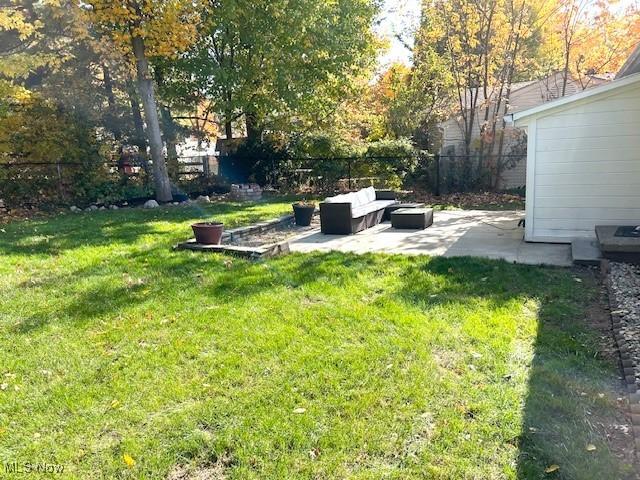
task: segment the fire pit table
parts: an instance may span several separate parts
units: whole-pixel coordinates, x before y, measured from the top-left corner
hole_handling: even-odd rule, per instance
[[[400,202],[389,206],[385,208],[383,220],[390,220],[391,213],[397,210],[405,208],[425,208],[425,203],[404,202]]]
[[[423,229],[427,228],[433,224],[433,209],[429,208],[401,208],[391,212],[391,221],[392,227],[399,229]]]

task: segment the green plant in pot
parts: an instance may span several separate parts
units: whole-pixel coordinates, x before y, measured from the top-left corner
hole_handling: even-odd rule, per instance
[[[222,222],[200,222],[191,225],[195,236],[196,242],[200,244],[211,245],[220,245],[224,228]]]
[[[310,202],[303,200],[293,204],[294,216],[296,225],[301,226],[309,226],[316,208],[316,204],[314,202]]]

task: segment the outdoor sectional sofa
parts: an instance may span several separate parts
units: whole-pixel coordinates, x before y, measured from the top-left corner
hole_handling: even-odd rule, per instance
[[[372,186],[359,191],[330,197],[320,204],[321,232],[327,234],[352,234],[374,226],[382,221],[385,213],[385,208],[397,203],[395,196],[395,192],[386,190],[375,190]]]

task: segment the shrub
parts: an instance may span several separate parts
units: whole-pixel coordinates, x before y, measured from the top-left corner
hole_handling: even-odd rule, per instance
[[[370,143],[367,147],[365,156],[365,160],[368,164],[368,169],[372,176],[378,178],[378,182],[382,182],[387,188],[400,188],[408,174],[413,173],[418,163],[418,153],[410,141],[405,138],[394,140],[382,140]]]
[[[71,114],[39,100],[30,99],[20,103],[12,104],[0,119],[0,195],[8,204],[18,206],[28,204],[36,205],[63,204],[90,196],[92,188],[111,177],[111,173],[105,163],[106,157],[95,130],[86,119],[76,114]]]

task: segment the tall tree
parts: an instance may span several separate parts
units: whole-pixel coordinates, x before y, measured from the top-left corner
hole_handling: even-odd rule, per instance
[[[541,39],[540,28],[548,19],[549,2],[524,0],[437,0],[424,4],[422,25],[419,34],[422,40],[417,45],[417,49],[426,49],[438,55],[444,62],[452,77],[453,108],[451,114],[458,117],[463,136],[464,155],[468,157],[477,153],[480,168],[489,170],[491,182],[496,182],[507,163],[502,160],[503,137],[505,125],[501,119],[508,108],[512,83],[518,79],[533,75],[537,45]],[[479,129],[480,139],[476,137]]]
[[[153,162],[153,174],[157,200],[165,202],[172,200],[171,187],[164,156],[163,145],[155,87],[149,63],[149,56],[173,58],[180,52],[189,47],[194,40],[199,19],[198,10],[198,2],[187,0],[129,0],[122,2],[113,2],[109,0],[91,0],[87,3],[91,8],[87,10],[87,19],[94,28],[101,33],[106,34],[120,47],[131,53],[135,60],[138,90],[142,101],[146,124],[146,132]]]
[[[379,44],[372,30],[373,21],[377,12],[377,2],[373,0],[345,0],[338,2],[319,2],[315,0],[258,0],[251,2],[236,0],[221,1],[210,0],[204,11],[203,27],[197,42],[174,65],[173,74],[166,77],[173,80],[173,94],[184,99],[199,98],[192,92],[203,92],[209,105],[220,117],[228,135],[232,134],[231,123],[241,118],[245,119],[247,133],[251,136],[259,136],[262,129],[269,123],[292,120],[314,122],[332,112],[345,95],[350,92],[355,77],[371,71]]]

